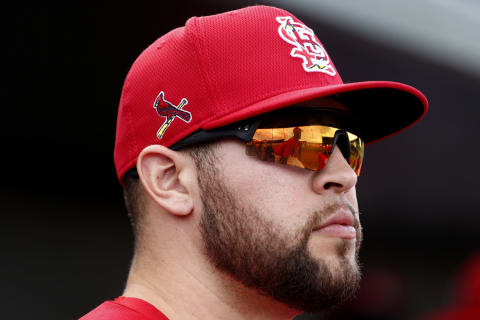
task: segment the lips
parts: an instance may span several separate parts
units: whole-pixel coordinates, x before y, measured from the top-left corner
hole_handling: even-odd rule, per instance
[[[346,239],[352,239],[356,238],[356,230],[354,226],[354,219],[353,214],[346,210],[341,210],[331,215],[320,225],[313,228],[313,232],[321,234],[325,236],[341,238]]]

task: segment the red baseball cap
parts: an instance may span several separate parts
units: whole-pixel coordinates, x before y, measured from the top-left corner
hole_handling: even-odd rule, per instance
[[[155,143],[170,147],[198,130],[208,130],[220,127],[267,112],[323,97],[332,96],[338,97],[354,116],[362,121],[361,138],[369,144],[401,131],[415,123],[423,117],[429,105],[423,94],[413,87],[396,82],[374,81],[344,84],[327,52],[312,30],[286,10],[265,6],[253,6],[242,9],[210,16],[189,18],[185,26],[171,31],[158,39],[140,54],[132,66],[125,80],[118,113],[114,160],[118,177],[120,181],[128,170],[134,167],[138,156],[142,149]]]

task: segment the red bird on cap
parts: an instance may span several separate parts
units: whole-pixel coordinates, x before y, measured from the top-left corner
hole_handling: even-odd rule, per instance
[[[157,138],[161,139],[166,130],[170,125],[175,118],[178,117],[184,121],[188,123],[192,117],[190,112],[181,110],[188,102],[186,98],[183,98],[178,106],[175,106],[170,102],[164,99],[164,93],[165,92],[161,91],[155,100],[153,108],[154,107],[158,115],[166,118],[165,122],[162,125],[157,132]]]
[[[184,97],[178,107],[174,106],[171,102],[165,100],[163,90],[157,97],[154,104],[154,108],[156,109],[158,115],[165,117],[170,118],[177,116],[188,123],[191,119],[191,113],[186,111],[180,110],[184,105],[188,103]]]

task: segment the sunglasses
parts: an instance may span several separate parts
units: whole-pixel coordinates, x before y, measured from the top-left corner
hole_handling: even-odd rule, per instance
[[[246,143],[246,155],[253,156],[263,161],[285,164],[291,166],[316,171],[322,170],[327,163],[333,152],[334,148],[338,146],[347,162],[359,177],[361,171],[364,155],[364,142],[356,135],[343,129],[324,125],[313,125],[290,127],[282,127],[266,128],[261,125],[255,130],[252,140]]]
[[[234,137],[246,142],[246,154],[265,161],[289,165],[294,167],[317,171],[325,167],[334,149],[338,146],[345,159],[358,176],[360,174],[364,157],[364,142],[357,134],[343,128],[354,128],[359,127],[350,114],[337,109],[321,107],[311,107],[295,106],[276,111],[237,123],[208,131],[200,130],[171,146],[174,151],[197,144],[218,140],[224,138]]]

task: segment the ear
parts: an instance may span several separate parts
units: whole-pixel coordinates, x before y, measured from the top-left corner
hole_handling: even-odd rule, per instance
[[[192,183],[192,171],[189,163],[185,157],[179,153],[160,145],[150,145],[140,152],[137,162],[137,169],[140,180],[146,192],[155,203],[171,214],[179,216],[185,216],[189,214],[193,211]]]

